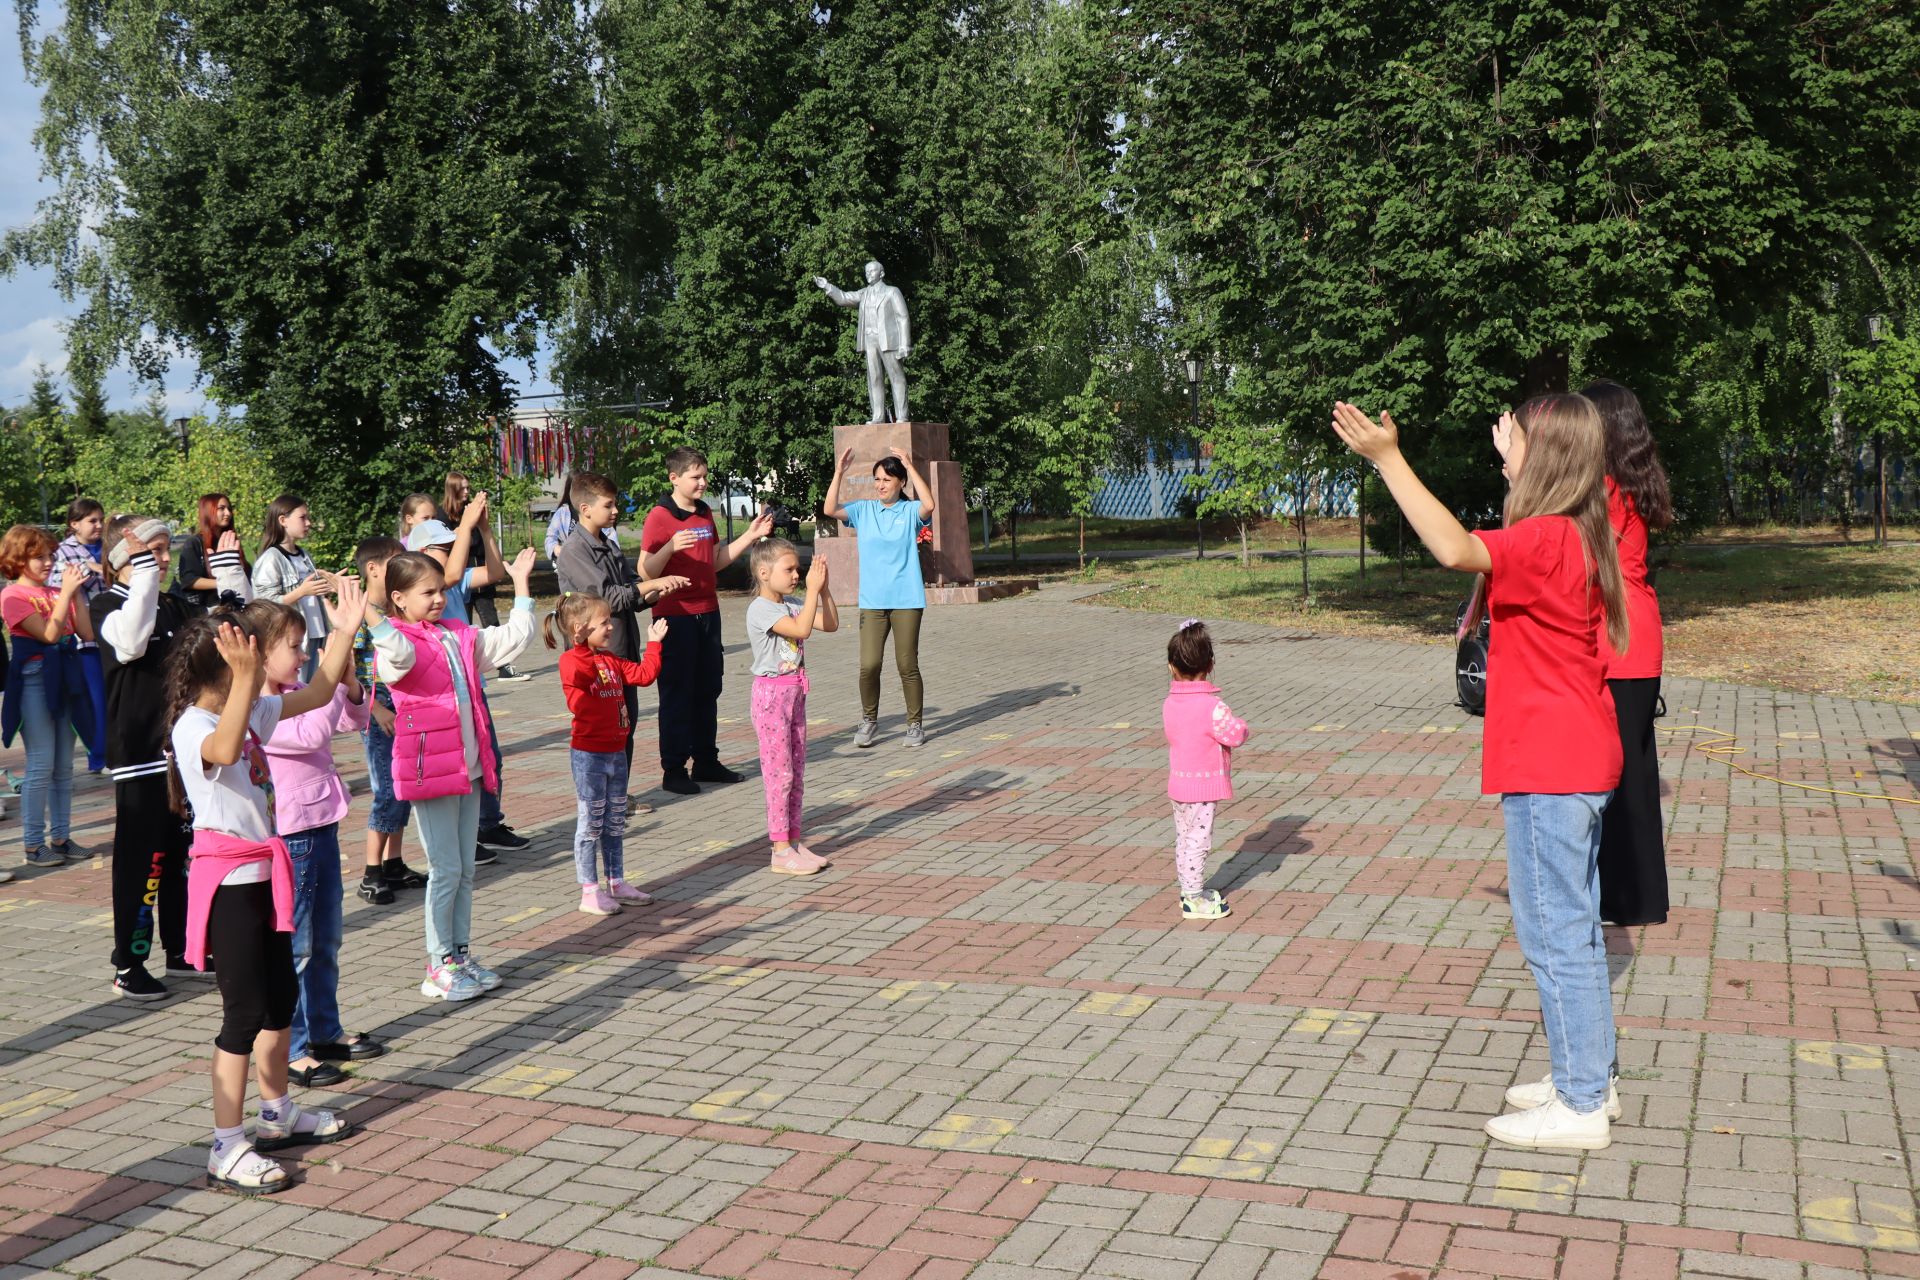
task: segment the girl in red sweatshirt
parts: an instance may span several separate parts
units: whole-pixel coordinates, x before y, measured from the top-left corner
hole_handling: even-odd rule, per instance
[[[647,903],[651,898],[624,879],[623,850],[630,762],[625,752],[631,730],[625,687],[652,685],[659,676],[666,620],[657,618],[647,631],[645,650],[639,663],[628,661],[608,652],[613,630],[611,605],[596,595],[571,592],[542,625],[547,648],[559,648],[555,625],[570,645],[559,659],[559,671],[573,725],[569,742],[578,806],[574,852],[581,893],[580,912],[604,916],[619,912],[622,902]],[[607,878],[603,889],[595,852]]]

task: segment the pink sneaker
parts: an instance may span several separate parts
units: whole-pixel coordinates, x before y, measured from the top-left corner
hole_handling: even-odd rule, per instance
[[[645,904],[652,901],[651,895],[632,886],[622,879],[616,879],[609,883],[608,890],[611,897],[619,902],[630,902],[638,904]]]
[[[811,858],[790,847],[783,850],[777,850],[771,855],[770,869],[773,873],[796,875],[809,875],[816,874],[824,864],[821,860]]]
[[[829,865],[829,859],[816,854],[807,846],[796,841],[793,846],[794,850],[804,858],[813,861],[819,868],[824,868]]]
[[[579,910],[584,913],[601,916],[608,916],[618,913],[621,909],[618,903],[602,889],[600,884],[581,885],[581,898]]]

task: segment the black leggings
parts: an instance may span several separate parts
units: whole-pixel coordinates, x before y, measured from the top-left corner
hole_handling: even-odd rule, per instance
[[[271,882],[223,886],[217,889],[210,910],[207,941],[222,999],[222,1028],[214,1044],[225,1052],[244,1056],[252,1053],[255,1039],[264,1030],[280,1031],[289,1028],[298,993],[290,933],[275,930]]]
[[[1659,694],[1660,678],[1608,680],[1615,704],[1623,753],[1622,779],[1604,814],[1598,864],[1601,919],[1619,925],[1661,924],[1667,920],[1669,901],[1654,715]]]

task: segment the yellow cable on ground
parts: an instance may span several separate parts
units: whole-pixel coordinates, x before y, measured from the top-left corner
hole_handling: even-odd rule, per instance
[[[1746,754],[1746,748],[1734,744],[1739,740],[1733,733],[1698,725],[1657,727],[1656,732],[1673,734],[1690,733],[1704,733],[1718,735],[1704,742],[1696,742],[1693,748],[1702,754],[1721,761],[1730,768],[1754,778],[1773,782],[1779,785],[1822,794],[1884,801],[1899,804],[1920,805],[1920,799],[1854,790],[1825,787],[1786,780],[1776,776],[1762,773],[1736,762],[1733,757]]]

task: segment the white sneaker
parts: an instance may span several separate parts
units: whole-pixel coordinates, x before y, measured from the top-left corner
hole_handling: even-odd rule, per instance
[[[481,963],[467,950],[463,949],[458,953],[456,963],[476,980],[484,992],[496,991],[502,984],[503,980],[500,974]]]
[[[430,966],[427,977],[420,986],[420,993],[425,997],[453,1002],[461,1002],[474,999],[484,994],[484,989],[476,978],[462,965],[444,962]]]
[[[1523,1110],[1535,1108],[1555,1099],[1557,1095],[1550,1073],[1540,1081],[1516,1084],[1506,1089],[1505,1100],[1509,1106]],[[1623,1114],[1617,1091],[1617,1077],[1610,1077],[1605,1108],[1609,1121],[1618,1121]]]
[[[878,724],[877,719],[863,719],[855,731],[854,744],[860,748],[871,748],[877,740],[878,730]]]
[[[1556,1098],[1552,1101],[1529,1110],[1505,1114],[1488,1120],[1484,1126],[1485,1132],[1494,1139],[1513,1146],[1551,1150],[1601,1150],[1611,1145],[1610,1126],[1604,1107],[1584,1115],[1575,1112]]]

